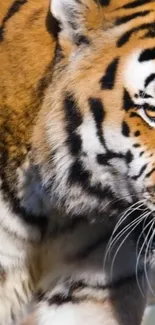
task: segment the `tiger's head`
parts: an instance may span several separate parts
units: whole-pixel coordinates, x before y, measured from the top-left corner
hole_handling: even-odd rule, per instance
[[[108,210],[109,205],[116,211],[118,206],[129,204],[141,199],[151,210],[155,210],[155,32],[154,26],[155,4],[150,1],[144,1],[138,5],[137,1],[114,0],[106,1],[82,0],[52,0],[51,11],[60,24],[60,30],[54,65],[52,82],[47,92],[34,134],[35,160],[40,165],[45,187],[48,188],[52,201],[59,205],[63,206],[68,213],[75,214],[101,213]]]

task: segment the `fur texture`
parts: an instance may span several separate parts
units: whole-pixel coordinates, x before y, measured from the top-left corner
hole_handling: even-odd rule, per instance
[[[32,313],[31,321],[38,325],[61,324],[66,322],[70,325],[92,324],[129,325],[140,325],[146,301],[147,286],[144,275],[148,269],[148,264],[154,235],[155,173],[155,155],[154,151],[155,135],[155,81],[154,18],[155,6],[154,1],[141,1],[113,0],[109,1],[77,0],[52,0],[51,10],[59,25],[50,14],[48,1],[24,0],[8,1],[0,5],[2,15],[0,31],[1,62],[0,103],[1,107],[0,114],[0,171],[1,181],[0,204],[0,231],[1,245],[0,252],[1,280],[0,295],[1,299],[0,318],[0,325],[17,325],[26,313]]]

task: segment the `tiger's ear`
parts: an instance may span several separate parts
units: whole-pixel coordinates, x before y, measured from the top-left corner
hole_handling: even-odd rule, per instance
[[[80,34],[82,30],[84,27],[84,21],[86,6],[81,0],[52,0],[51,3],[51,11],[53,16],[59,21],[61,29],[65,34],[68,37],[73,41],[76,36],[76,35]],[[85,3],[88,1],[86,0],[85,2]]]
[[[86,37],[89,33],[90,35],[90,30],[92,30],[96,28],[100,21],[100,13],[99,8],[97,4],[94,0],[51,0],[51,11],[54,17],[59,21],[61,29],[63,33],[68,39],[69,40],[74,43],[78,42],[77,40],[79,36],[80,38],[78,39],[83,40],[79,43],[85,43],[88,41]]]

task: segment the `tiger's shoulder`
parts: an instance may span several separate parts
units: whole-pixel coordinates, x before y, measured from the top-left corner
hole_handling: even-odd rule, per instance
[[[24,202],[20,200],[22,189],[18,189],[19,178],[25,178],[18,171],[22,165],[27,166],[29,161],[26,159],[31,147],[31,137],[36,117],[39,110],[42,104],[44,93],[50,82],[52,62],[55,54],[57,26],[55,20],[49,12],[49,0],[7,0],[0,2],[0,225],[0,247],[0,298],[1,302],[0,315],[0,324],[12,324],[31,295],[34,287],[36,279],[40,277],[40,270],[37,263],[38,247],[36,243],[40,238],[40,231],[36,230],[38,219],[33,218],[33,210],[31,214],[27,213],[23,207]],[[29,179],[33,178],[33,170],[29,174]],[[40,224],[44,227],[43,222],[41,217]],[[32,198],[32,192],[27,195]]]
[[[49,10],[49,0],[43,0],[38,1],[34,0],[8,0],[0,2],[0,96],[0,171],[1,187],[3,190],[3,194],[12,205],[18,206],[17,199],[15,203],[17,183],[17,168],[24,162],[30,147],[32,131],[35,119],[41,106],[45,91],[50,81],[51,73],[51,67],[55,52],[56,42],[57,25]]]

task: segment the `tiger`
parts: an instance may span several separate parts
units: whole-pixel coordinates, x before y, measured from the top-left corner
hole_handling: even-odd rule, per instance
[[[154,26],[155,2],[150,0],[56,0],[50,2],[46,0],[7,0],[0,4],[0,57],[2,63],[0,69],[0,195],[0,325],[58,325],[62,324],[72,325],[93,324],[102,325],[140,325],[142,321],[147,299],[150,269],[153,263],[154,242],[155,166],[155,67]]]

